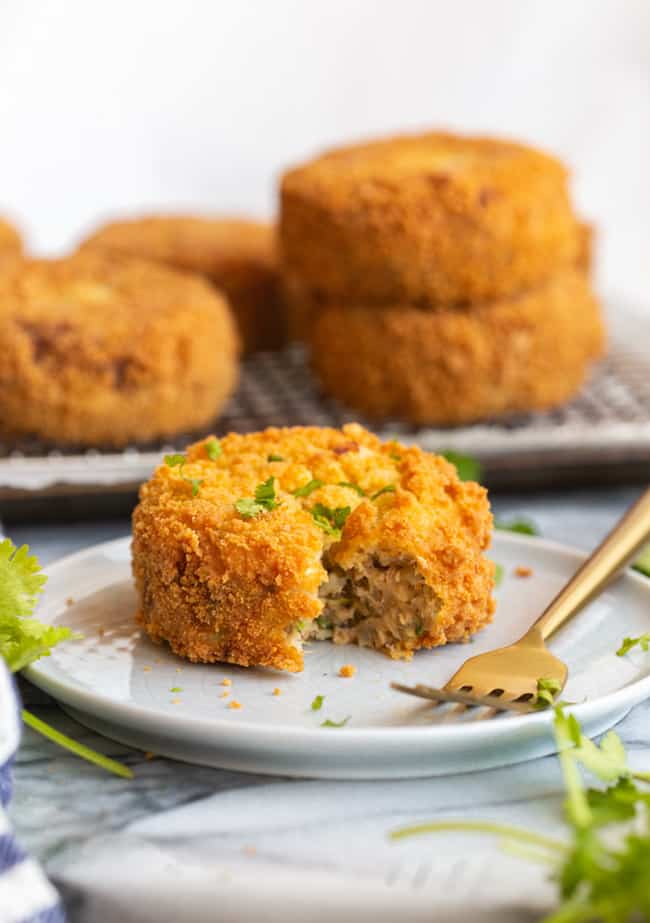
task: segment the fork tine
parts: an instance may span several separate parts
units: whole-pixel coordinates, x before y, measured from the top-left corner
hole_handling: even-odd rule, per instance
[[[476,707],[486,707],[498,711],[510,711],[521,714],[529,713],[534,710],[532,705],[528,702],[521,702],[505,697],[497,697],[488,695],[478,696],[473,693],[464,692],[458,689],[439,689],[421,684],[409,686],[393,682],[390,688],[415,696],[428,699],[438,703],[453,702]]]

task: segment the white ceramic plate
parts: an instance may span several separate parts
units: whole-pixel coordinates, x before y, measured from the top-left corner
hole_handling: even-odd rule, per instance
[[[550,712],[522,716],[506,715],[490,720],[442,718],[439,709],[389,689],[390,680],[442,685],[468,656],[506,644],[520,636],[578,566],[584,554],[553,543],[497,532],[492,555],[505,569],[495,621],[470,644],[419,652],[410,663],[391,660],[376,652],[324,642],[311,644],[302,675],[224,665],[193,665],[144,638],[134,624],[135,596],[130,577],[130,552],[127,538],[98,545],[64,559],[47,569],[49,579],[36,615],[42,620],[67,624],[84,634],[83,640],[65,643],[25,672],[30,680],[56,698],[80,722],[125,744],[186,761],[243,771],[329,778],[401,778],[444,774],[516,763],[554,751]],[[650,695],[650,655],[636,649],[621,659],[614,654],[624,636],[634,636],[650,629],[650,581],[630,571],[551,640],[552,651],[567,662],[571,675],[563,697],[578,704],[573,708],[587,733],[594,735],[618,722],[632,706]],[[337,671],[346,662],[358,668],[354,678],[341,678]],[[513,572],[519,564],[533,568],[532,577],[520,578]],[[343,728],[321,727],[322,722],[350,717]],[[320,711],[310,705],[317,695],[325,696]],[[227,707],[233,697],[243,705],[238,711]],[[230,688],[222,685],[224,677],[232,681]]]

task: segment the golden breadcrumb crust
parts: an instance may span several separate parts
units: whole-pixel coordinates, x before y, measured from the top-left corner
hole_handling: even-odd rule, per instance
[[[23,248],[22,242],[19,234],[15,228],[8,222],[0,217],[0,267],[21,256]]]
[[[440,604],[432,631],[423,632],[409,652],[467,638],[493,617],[493,564],[482,555],[490,540],[492,520],[485,490],[477,484],[459,481],[454,467],[440,457],[394,443],[384,443],[358,425],[352,423],[339,430],[315,427],[272,429],[248,435],[230,434],[221,440],[222,454],[212,462],[203,441],[189,447],[184,470],[162,464],[140,491],[140,502],[133,514],[133,569],[140,600],[138,620],[153,640],[166,640],[175,652],[194,661],[220,661],[298,671],[303,667],[303,652],[292,641],[292,627],[314,620],[324,609],[317,589],[328,578],[322,559],[325,550],[332,565],[345,567],[370,551],[414,559],[426,583],[435,590]],[[280,506],[247,520],[233,507],[238,498],[254,496],[255,487],[273,477]],[[339,541],[319,528],[310,511],[317,502],[332,508],[351,507]],[[396,489],[372,501],[341,482],[358,484],[368,495],[391,483]],[[316,478],[325,484],[306,497],[295,497],[291,492]],[[203,481],[196,497],[187,478]]]
[[[328,307],[315,317],[310,338],[312,364],[326,392],[374,419],[396,418],[416,424],[460,424],[500,415],[551,408],[570,398],[581,386],[591,361],[602,355],[605,338],[600,308],[583,271],[570,268],[541,286],[523,294],[466,309],[427,311],[403,305],[381,309],[359,306]]]
[[[225,299],[200,278],[140,260],[97,252],[89,252],[58,261],[24,261],[0,275],[0,427],[5,435],[34,435],[54,442],[114,446],[166,436],[210,424],[234,388],[238,375],[236,331]]]
[[[433,133],[394,138],[333,150],[285,174],[281,186],[280,238],[284,273],[318,300],[345,299],[370,303],[385,301],[422,305],[474,303],[507,295],[537,284],[559,268],[574,263],[579,248],[576,221],[570,205],[565,167],[557,160],[532,148],[496,139]]]
[[[579,245],[579,250],[576,263],[577,267],[581,269],[587,274],[591,274],[593,268],[594,256],[594,252],[596,241],[596,229],[594,225],[587,222],[582,221],[578,223]]]
[[[227,295],[237,321],[245,353],[280,348],[286,343],[286,320],[279,289],[275,229],[268,223],[239,219],[162,215],[112,222],[98,229],[81,245],[82,249],[107,249],[164,263],[172,267],[203,274]]]

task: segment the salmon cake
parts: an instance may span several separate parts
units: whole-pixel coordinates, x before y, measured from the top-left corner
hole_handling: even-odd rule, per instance
[[[65,259],[21,261],[0,275],[0,428],[4,437],[33,436],[56,443],[84,445],[119,446],[208,427],[234,389],[238,375],[238,340],[227,302],[203,279],[137,259],[99,252],[88,252]]]
[[[7,221],[0,217],[0,268],[22,255],[23,248],[21,238],[17,230]]]
[[[396,305],[377,310],[376,306],[330,306],[315,315],[309,335],[312,365],[325,392],[373,419],[397,419],[420,425],[458,425],[501,416],[556,407],[576,393],[584,381],[591,363],[604,352],[605,336],[600,308],[583,270],[570,269],[556,275],[541,286],[521,294],[464,309],[423,310],[413,306]]]
[[[282,348],[287,339],[285,314],[280,294],[275,235],[275,229],[268,223],[242,219],[160,215],[112,222],[100,228],[81,245],[82,249],[107,249],[152,260],[180,269],[202,274],[227,295],[237,322],[245,353]]]
[[[494,566],[484,555],[491,538],[492,519],[485,489],[473,482],[460,482],[455,468],[443,458],[394,442],[383,442],[357,424],[349,424],[341,430],[314,427],[272,428],[258,433],[209,438],[190,446],[184,454],[168,456],[140,491],[140,501],[133,514],[132,563],[139,600],[138,622],[153,640],[167,642],[175,653],[192,661],[257,665],[295,672],[303,669],[303,643],[318,639],[373,648],[395,658],[410,659],[415,650],[466,640],[491,620],[493,613]]]
[[[569,196],[567,172],[560,161],[531,147],[492,138],[434,133],[391,138],[334,150],[286,173],[281,182],[280,240],[283,270],[290,284],[305,289],[309,299],[321,302],[347,300],[365,303],[411,303],[418,306],[475,303],[506,296],[539,284],[557,270],[575,263],[581,243]]]

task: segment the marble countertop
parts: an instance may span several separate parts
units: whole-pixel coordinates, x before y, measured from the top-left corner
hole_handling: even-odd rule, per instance
[[[68,718],[52,700],[23,680],[20,691],[33,712],[82,741],[130,764],[136,777],[128,782],[111,777],[69,755],[27,730],[15,764],[15,796],[11,814],[19,836],[62,891],[71,920],[86,923],[162,920],[285,921],[324,920],[533,921],[552,905],[554,891],[545,870],[501,853],[489,838],[454,835],[391,843],[386,834],[400,824],[420,822],[439,815],[485,817],[561,832],[561,783],[555,756],[510,768],[455,777],[397,782],[332,782],[265,777],[187,765],[161,758],[146,760],[143,754],[94,735]],[[493,497],[494,512],[501,517],[524,515],[534,520],[545,537],[591,549],[639,493],[633,488]],[[87,545],[129,533],[127,521],[88,524],[12,527],[6,531],[16,543],[28,542],[44,564]],[[650,770],[650,702],[633,710],[618,727],[634,764]]]

